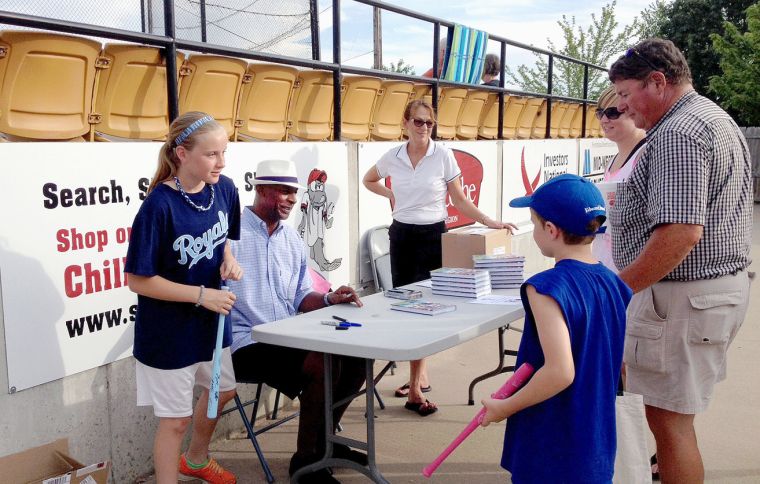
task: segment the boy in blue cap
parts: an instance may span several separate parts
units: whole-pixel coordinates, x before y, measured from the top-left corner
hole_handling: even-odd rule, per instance
[[[516,198],[510,202],[510,207],[529,207],[534,228],[533,236],[543,255],[556,259],[555,267],[535,275],[521,286],[521,296],[526,315],[523,335],[518,352],[516,367],[527,361],[537,370],[528,383],[512,396],[504,400],[486,399],[482,402],[487,410],[483,426],[508,418],[501,465],[512,473],[512,483],[611,483],[616,449],[615,416],[615,398],[621,371],[627,305],[633,293],[615,274],[593,258],[590,245],[606,218],[603,196],[592,182],[567,173],[547,181],[530,196]]]

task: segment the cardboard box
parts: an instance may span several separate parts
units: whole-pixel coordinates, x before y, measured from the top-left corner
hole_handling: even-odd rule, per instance
[[[473,268],[472,255],[497,255],[511,253],[511,235],[507,229],[493,229],[480,226],[475,227],[466,227],[445,233],[442,237],[442,251],[443,267],[452,267]]]
[[[110,462],[106,461],[86,467],[82,464],[68,455],[68,439],[61,439],[45,445],[0,458],[0,466],[3,470],[3,475],[0,481],[11,484],[107,484],[110,468]]]

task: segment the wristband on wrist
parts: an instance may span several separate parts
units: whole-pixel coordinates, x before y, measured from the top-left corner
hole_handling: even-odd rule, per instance
[[[332,305],[329,300],[329,292],[327,293],[325,293],[323,297],[323,302],[325,306],[325,307],[330,306]]]
[[[195,302],[195,307],[200,307],[202,303],[203,299],[204,291],[205,288],[204,285],[200,285],[200,290],[198,299],[196,303]]]

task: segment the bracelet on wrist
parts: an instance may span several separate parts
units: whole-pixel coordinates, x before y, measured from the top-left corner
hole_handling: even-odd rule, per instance
[[[204,288],[204,284],[199,286],[200,290],[199,295],[197,302],[195,303],[195,307],[200,307],[202,304],[205,286]]]
[[[329,300],[329,292],[327,293],[325,293],[323,297],[323,302],[325,306],[325,307],[330,306],[332,305],[330,301]]]

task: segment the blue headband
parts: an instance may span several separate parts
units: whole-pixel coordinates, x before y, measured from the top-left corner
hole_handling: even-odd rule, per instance
[[[203,125],[214,120],[211,116],[207,115],[199,119],[194,122],[182,131],[175,139],[175,146],[179,146],[196,130]]]

